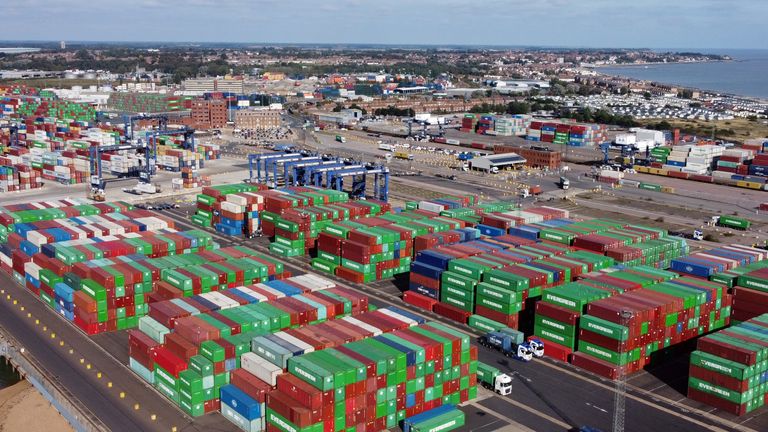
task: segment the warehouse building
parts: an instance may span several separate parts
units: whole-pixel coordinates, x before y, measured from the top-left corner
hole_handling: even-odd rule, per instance
[[[474,158],[469,161],[470,168],[474,170],[489,171],[503,170],[509,168],[514,168],[524,166],[527,160],[515,153],[504,153]]]
[[[244,81],[240,79],[210,78],[203,78],[199,79],[188,79],[183,81],[182,86],[185,91],[197,93],[220,92],[228,92],[238,94],[244,94]]]
[[[281,123],[281,119],[280,110],[265,108],[246,109],[236,110],[234,119],[236,128],[241,129],[248,129],[271,128],[280,127]]]
[[[554,170],[559,168],[562,162],[562,156],[561,152],[553,150],[548,147],[538,146],[527,147],[511,146],[495,146],[493,151],[497,154],[507,154],[512,153],[517,154],[526,159],[525,165],[534,168],[542,168]]]

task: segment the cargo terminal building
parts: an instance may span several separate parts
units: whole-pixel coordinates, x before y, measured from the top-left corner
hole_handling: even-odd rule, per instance
[[[491,171],[499,170],[500,171],[509,168],[516,168],[525,165],[526,159],[515,153],[502,153],[504,154],[499,154],[477,157],[469,160],[469,167],[474,170]]]

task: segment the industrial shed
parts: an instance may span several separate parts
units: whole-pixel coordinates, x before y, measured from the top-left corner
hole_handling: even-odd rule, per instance
[[[503,153],[505,154],[500,154],[478,157],[470,160],[470,168],[478,170],[491,171],[494,167],[500,170],[510,167],[522,166],[526,163],[526,159],[515,153]]]

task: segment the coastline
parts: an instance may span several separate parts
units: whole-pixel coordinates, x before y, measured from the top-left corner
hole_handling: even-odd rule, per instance
[[[599,69],[609,68],[632,69],[641,69],[645,66],[656,65],[681,65],[718,63],[735,62],[732,58],[731,60],[717,60],[697,62],[679,62],[657,63],[634,64],[614,65],[605,65],[595,66],[588,68],[596,71],[599,75],[626,80],[633,82],[657,84],[682,88],[708,94],[741,99],[751,102],[764,104],[768,103],[768,97],[751,96],[710,89],[706,89],[678,83],[666,82],[640,79],[601,71]]]
[[[0,432],[12,432],[16,431],[35,432],[47,432],[51,431],[62,432],[74,432],[73,428],[64,418],[28,381],[23,380],[13,385],[0,389]]]
[[[737,60],[731,59],[723,59],[719,60],[691,61],[663,62],[633,63],[609,64],[592,65],[589,67],[593,69],[608,68],[641,68],[645,66],[664,65],[679,65],[700,64],[719,63],[734,62]]]

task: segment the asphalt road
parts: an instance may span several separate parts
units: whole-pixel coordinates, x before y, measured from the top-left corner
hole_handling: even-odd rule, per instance
[[[161,430],[169,431],[175,426],[180,430],[206,430],[195,426],[189,427],[190,420],[181,411],[170,408],[160,395],[150,390],[123,365],[112,358],[96,344],[72,325],[61,318],[45,305],[30,292],[20,287],[4,273],[0,273],[0,284],[4,293],[0,302],[0,325],[17,339],[38,364],[48,372],[48,378],[64,387],[78,403],[92,412],[112,431]],[[151,419],[152,414],[156,414],[156,420]]]

